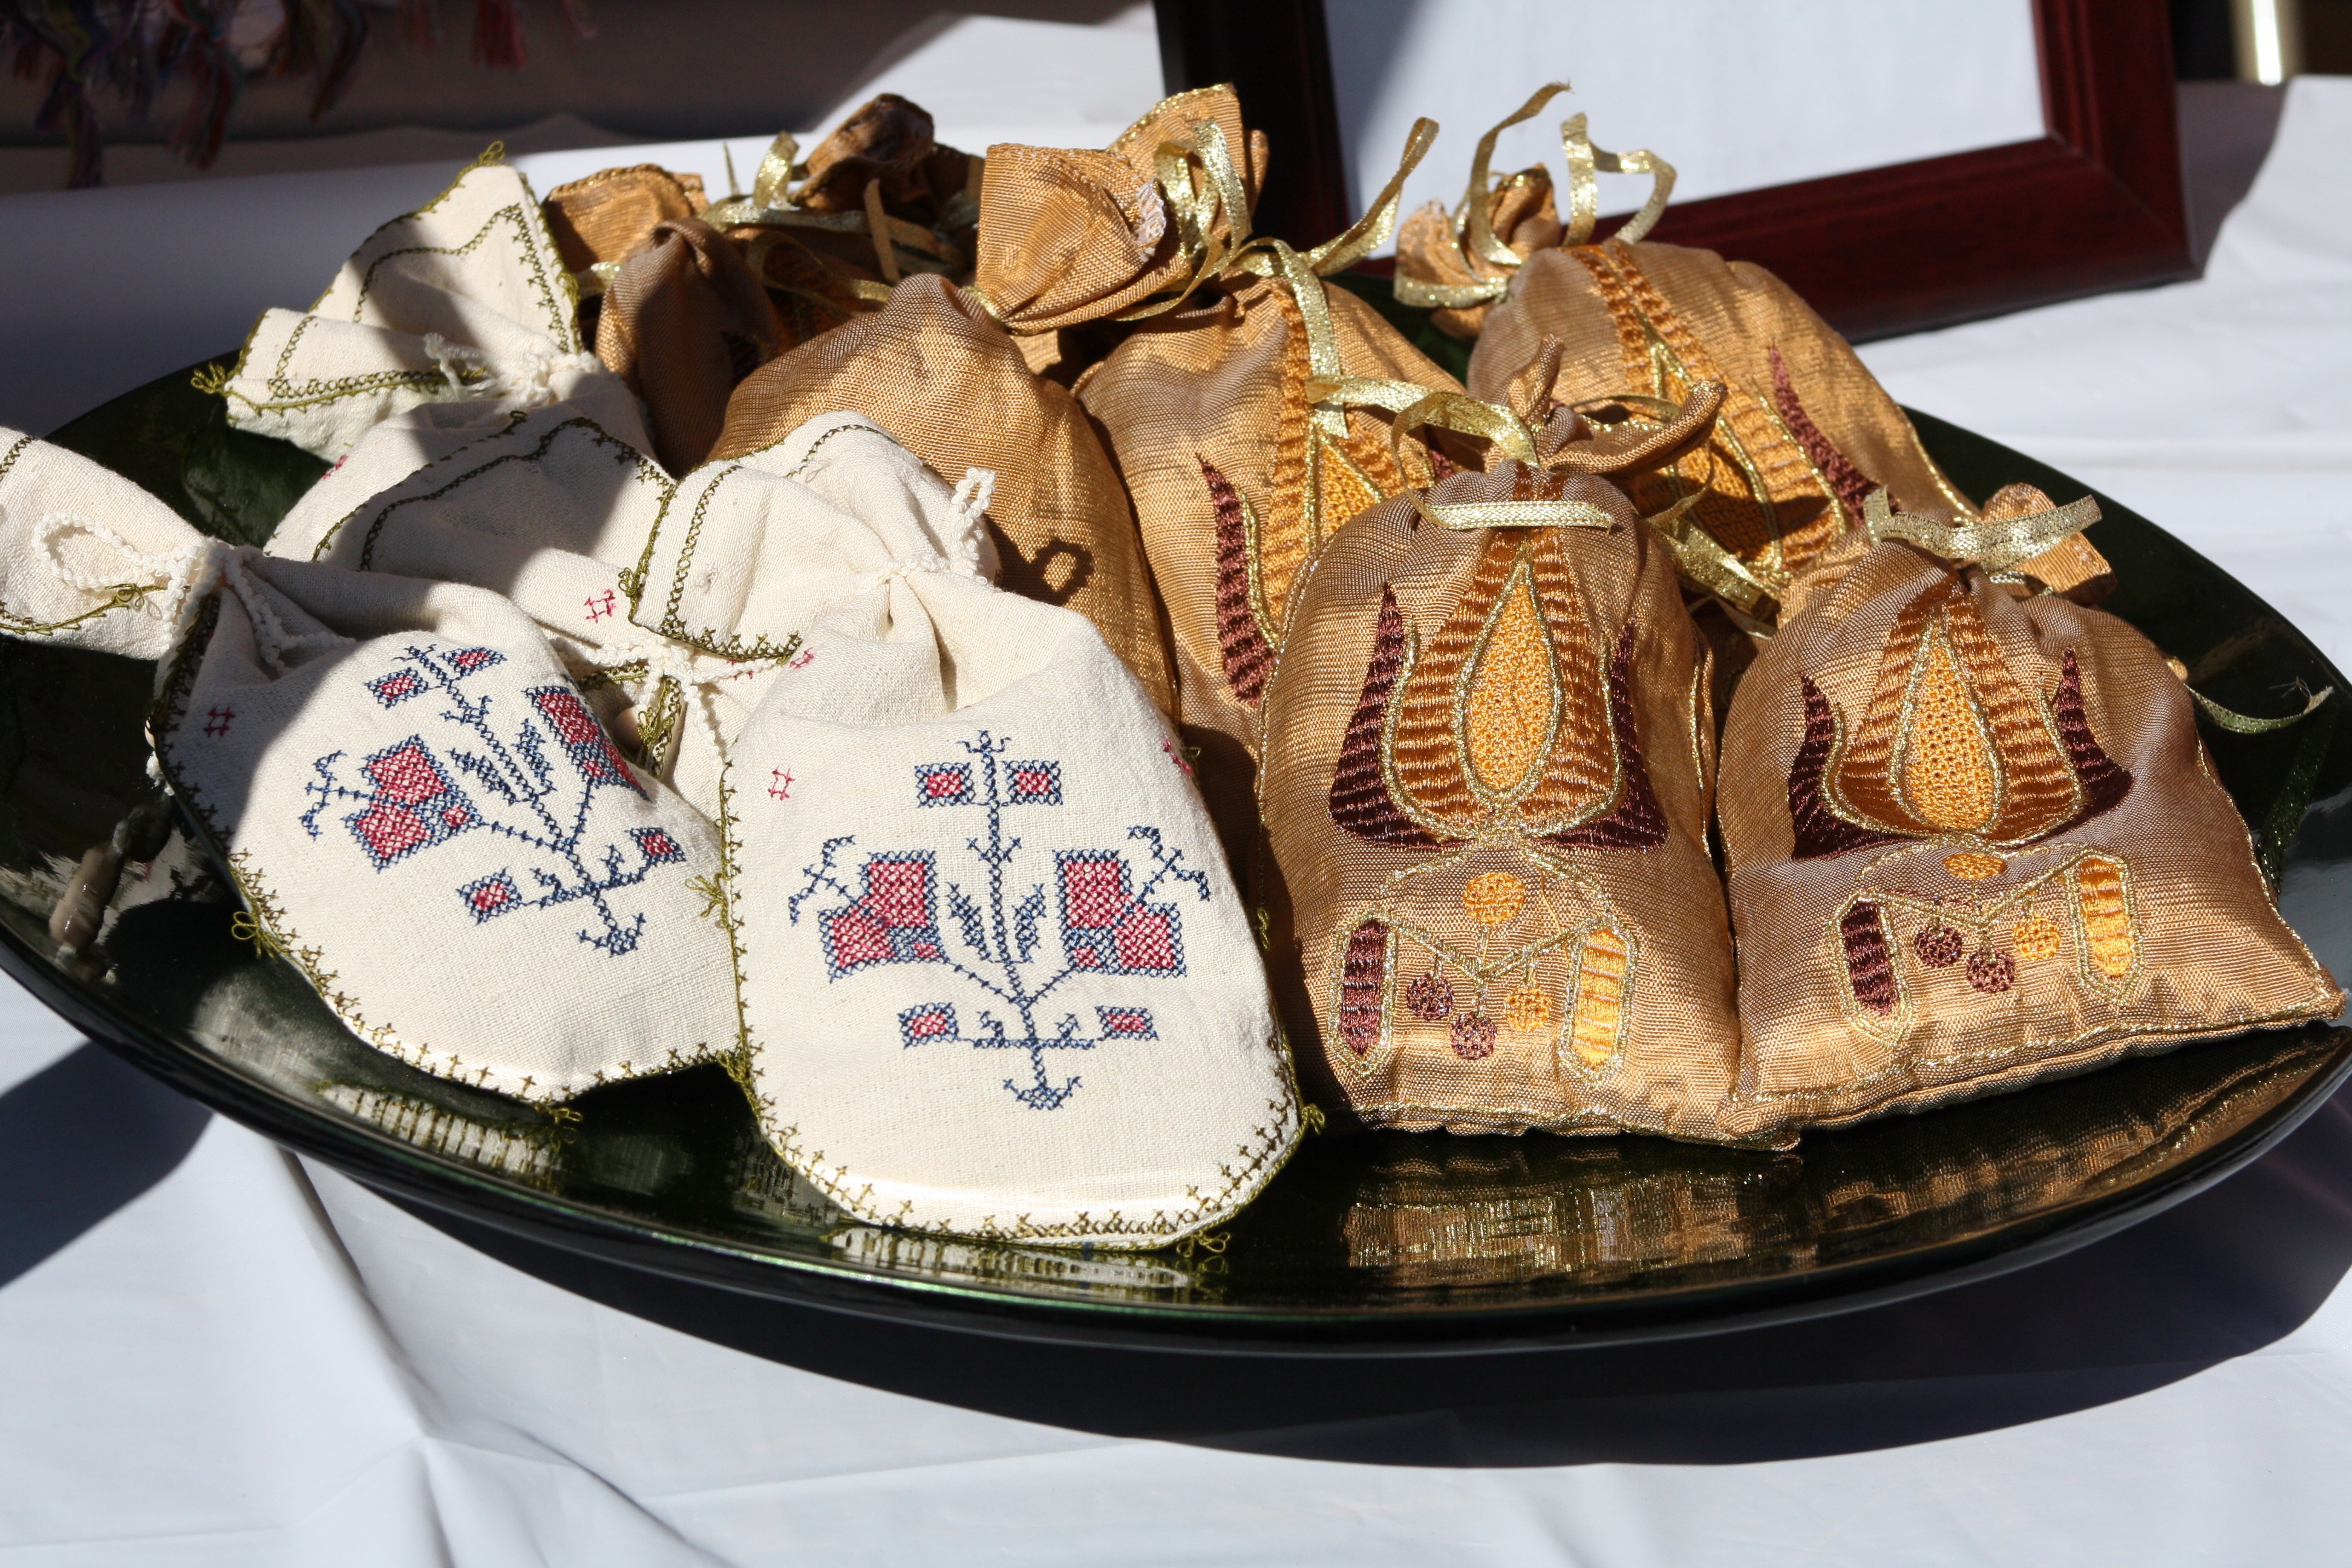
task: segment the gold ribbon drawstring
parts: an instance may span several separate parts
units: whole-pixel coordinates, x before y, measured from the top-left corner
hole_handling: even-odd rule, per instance
[[[1885,488],[1874,489],[1864,500],[1864,523],[1874,542],[1901,540],[1950,561],[1974,563],[1996,576],[2047,551],[2064,539],[2099,521],[2101,513],[2095,500],[2087,496],[2065,506],[2001,520],[1950,525],[1927,513],[1893,512]]]
[[[1646,148],[1618,154],[1595,146],[1587,133],[1587,116],[1580,111],[1562,125],[1563,150],[1570,174],[1570,208],[1564,244],[1572,247],[1589,244],[1598,217],[1597,173],[1651,175],[1653,191],[1642,207],[1612,236],[1628,244],[1644,238],[1663,216],[1677,177],[1673,166]]]
[[[2335,688],[2326,688],[2308,697],[2304,707],[2296,712],[2278,718],[2261,718],[2240,713],[2221,705],[2184,683],[2184,688],[2216,725],[2228,731],[2249,735],[2270,733],[2294,726],[2307,718],[2330,698]]]
[[[1495,235],[1492,226],[1492,195],[1495,188],[1490,177],[1492,157],[1501,132],[1529,120],[1559,94],[1571,89],[1569,83],[1558,80],[1538,89],[1515,112],[1487,130],[1477,143],[1465,195],[1455,215],[1456,234],[1466,237],[1465,251],[1506,268],[1516,269],[1523,259]]]
[[[1403,461],[1402,439],[1410,431],[1428,425],[1486,439],[1505,456],[1540,468],[1532,428],[1513,409],[1459,394],[1431,390],[1409,382],[1357,377],[1308,381],[1307,396],[1338,405],[1379,407],[1391,411],[1391,447],[1401,472],[1411,472]],[[1664,510],[1641,519],[1666,542],[1682,579],[1728,605],[1744,625],[1769,612],[1774,594],[1738,557],[1698,527],[1688,515],[1705,491],[1686,496]],[[1615,523],[1606,510],[1575,500],[1431,503],[1417,487],[1405,492],[1422,517],[1434,526],[1454,531],[1498,527],[1586,527],[1606,530]],[[1669,416],[1680,409],[1664,404]]]
[[[1492,228],[1492,197],[1500,186],[1491,174],[1492,158],[1500,132],[1532,118],[1570,84],[1563,81],[1548,84],[1482,136],[1474,156],[1469,182],[1454,218],[1456,239],[1469,269],[1476,271],[1480,261],[1504,268],[1507,275],[1466,283],[1433,283],[1399,274],[1393,286],[1401,303],[1422,308],[1455,309],[1490,302],[1506,295],[1511,277],[1526,259],[1502,242]],[[1589,137],[1587,115],[1579,112],[1561,125],[1562,148],[1569,176],[1564,246],[1590,244],[1598,217],[1598,173],[1651,175],[1653,190],[1642,207],[1617,230],[1614,237],[1631,242],[1645,237],[1663,216],[1677,177],[1673,166],[1651,150],[1638,149],[1619,154],[1596,146]]]
[[[883,210],[879,181],[868,181],[860,212],[817,213],[802,210],[791,184],[795,174],[806,173],[797,162],[797,141],[789,132],[778,133],[763,158],[749,197],[736,195],[704,210],[701,218],[719,229],[751,227],[777,231],[798,228],[865,235],[871,238],[883,280],[845,279],[847,289],[865,303],[884,303],[906,270],[897,254],[901,248],[936,262],[950,272],[963,266],[961,251],[943,236],[910,221],[891,216]],[[786,237],[781,231],[760,235],[747,247],[746,260],[766,282],[765,257]],[[814,302],[832,308],[832,302],[810,294]]]
[[[1404,183],[1437,137],[1438,123],[1424,117],[1416,121],[1394,173],[1361,216],[1334,238],[1302,253],[1275,236],[1251,237],[1250,202],[1221,127],[1206,119],[1192,125],[1190,143],[1166,141],[1155,151],[1155,177],[1175,228],[1181,253],[1192,258],[1189,272],[1176,294],[1119,315],[1118,321],[1138,321],[1178,309],[1209,281],[1236,271],[1286,280],[1301,312],[1308,350],[1310,376],[1334,382],[1345,378],[1323,279],[1355,265],[1392,234]],[[1346,438],[1345,411],[1318,405],[1311,416],[1318,431],[1335,439]],[[1226,216],[1223,237],[1214,231],[1219,211]]]

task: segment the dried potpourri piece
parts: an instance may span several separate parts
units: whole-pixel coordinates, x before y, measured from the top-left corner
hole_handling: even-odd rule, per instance
[[[1683,605],[1674,546],[1636,513],[1622,483],[1705,442],[1723,395],[1705,386],[1657,430],[1602,431],[1561,408],[1537,433],[1507,411],[1437,395],[1399,415],[1401,423],[1436,417],[1490,436],[1489,468],[1385,501],[1340,528],[1299,588],[1282,660],[1267,689],[1261,797],[1278,885],[1271,888],[1277,974],[1296,963],[1322,1069],[1371,1126],[1475,1131],[1648,1132],[1723,1142],[1717,1113],[1738,1064],[1731,950],[1721,885],[1706,847],[1716,741],[1706,648]]]
[[[1440,324],[1478,334],[1468,379],[1474,395],[1499,400],[1553,340],[1567,350],[1555,396],[1576,406],[1611,399],[1678,401],[1701,381],[1725,384],[1727,402],[1712,440],[1670,468],[1635,481],[1631,494],[1645,513],[1689,500],[1688,520],[1732,552],[1769,594],[1861,520],[1864,495],[1883,487],[1898,509],[1971,519],[1975,509],[1928,458],[1907,418],[1835,331],[1766,269],[1706,252],[1643,239],[1664,210],[1675,171],[1653,152],[1611,153],[1592,144],[1580,113],[1562,125],[1570,202],[1553,240],[1544,221],[1555,189],[1540,167],[1496,182],[1487,172],[1496,132],[1534,116],[1565,84],[1545,87],[1481,142],[1458,224],[1423,213],[1400,247],[1398,297],[1441,309]],[[2079,534],[2058,542],[2020,570],[2038,582],[2089,603],[2113,584],[2107,565]],[[1654,186],[1645,205],[1604,242],[1594,242],[1598,173],[1649,174]],[[1547,195],[1536,213],[1521,216],[1538,184]]]
[[[1865,500],[1865,525],[1819,556],[1786,590],[1779,630],[1741,679],[1726,725],[1720,813],[1740,972],[1741,1065],[1725,1125],[1834,1124],[1991,1093],[2210,1036],[2336,1016],[2343,993],[2280,918],[2234,805],[2210,772],[2189,693],[2156,647],[2121,620],[2014,580],[2019,569],[2097,518],[2088,500],[2056,509],[2038,491],[2014,485],[1991,500],[1980,519],[1950,523]]]
[[[160,662],[158,697],[150,722],[162,773],[247,903],[243,924],[258,946],[287,958],[361,1039],[419,1069],[533,1101],[560,1100],[601,1083],[684,1066],[732,1049],[734,1027],[728,946],[703,890],[721,868],[719,837],[705,816],[621,754],[541,629],[501,595],[476,587],[287,561],[198,534],[152,496],[79,457],[13,432],[0,433],[0,631]]]

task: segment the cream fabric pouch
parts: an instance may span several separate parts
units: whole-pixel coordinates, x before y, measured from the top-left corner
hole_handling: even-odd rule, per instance
[[[908,458],[893,489],[887,438],[863,421],[837,417],[803,427],[767,457],[792,479],[757,470],[688,478],[651,548],[639,616],[721,647],[794,650],[730,750],[720,805],[747,1076],[765,1133],[789,1163],[856,1216],[879,1223],[1045,1243],[1146,1248],[1222,1222],[1257,1192],[1296,1144],[1302,1114],[1254,939],[1181,750],[1145,691],[1084,616],[996,589],[985,580],[979,508],[949,512],[963,531],[925,549],[940,481]],[[818,503],[867,528],[813,528]],[[774,499],[756,515],[741,500],[766,484]]]
[[[307,312],[276,308],[264,312],[221,387],[236,427],[281,438],[331,461],[353,453],[380,424],[424,405],[437,405],[425,420],[406,421],[373,442],[362,468],[370,477],[390,475],[411,455],[420,464],[446,450],[439,435],[462,426],[492,431],[513,409],[571,402],[640,450],[650,450],[636,398],[582,344],[574,289],[526,178],[503,163],[477,163],[427,206],[384,224],[360,247]]]
[[[704,911],[720,849],[708,819],[623,758],[541,628],[503,596],[477,587],[286,562],[198,534],[142,489],[76,455],[12,432],[0,432],[0,630],[162,662],[159,699],[152,722],[161,770],[247,900],[255,940],[286,956],[361,1038],[421,1069],[533,1101],[562,1100],[600,1083],[682,1066],[730,1048],[735,1032],[727,942]]]

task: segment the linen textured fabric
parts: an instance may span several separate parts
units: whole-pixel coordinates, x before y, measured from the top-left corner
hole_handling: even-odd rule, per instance
[[[1001,558],[1003,587],[1085,615],[1162,710],[1173,710],[1174,687],[1160,613],[1125,487],[1085,413],[1066,389],[1033,373],[1011,337],[970,296],[926,274],[901,281],[887,304],[768,363],[737,388],[712,458],[723,462],[771,446],[819,414],[846,410],[866,416],[942,476],[954,478],[975,467],[994,473],[992,543]]]
[[[1374,1126],[1461,1131],[1649,1132],[1720,1142],[1717,1112],[1739,1064],[1730,940],[1721,884],[1706,845],[1715,767],[1708,656],[1684,607],[1672,554],[1610,479],[1705,440],[1713,391],[1641,449],[1561,411],[1544,433],[1538,463],[1510,460],[1378,505],[1339,529],[1299,588],[1282,658],[1267,690],[1260,796],[1278,884],[1276,951],[1305,981],[1298,1030],[1319,1038],[1321,1062],[1360,1119]]]
[[[1734,1131],[1793,1121],[1832,1125],[1889,1111],[1924,1110],[2215,1035],[2336,1016],[2343,993],[2280,918],[2233,804],[2210,772],[2189,694],[2158,649],[2126,623],[2050,593],[2023,597],[1971,562],[1859,531],[1827,552],[1790,588],[1780,629],[1741,679],[1724,733],[1719,817],[1739,962],[1740,1069],[1723,1120]]]
[[[727,942],[693,886],[719,871],[719,841],[706,817],[624,759],[538,627],[504,598],[479,588],[289,562],[202,536],[135,486],[59,447],[0,431],[0,592],[8,632],[164,662],[152,726],[163,774],[246,901],[257,942],[285,956],[358,1037],[414,1068],[531,1101],[560,1100],[601,1083],[682,1066],[732,1048],[734,1024]]]
[[[1709,446],[1633,489],[1645,514],[1698,491],[1692,519],[1775,588],[1862,519],[1862,501],[1871,489],[1885,488],[1898,509],[1973,518],[1975,508],[1929,460],[1907,418],[1833,330],[1766,269],[1682,246],[1612,242],[1535,253],[1488,316],[1471,360],[1473,395],[1499,399],[1552,336],[1567,350],[1553,396],[1571,405],[1628,393],[1680,401],[1696,383],[1718,380],[1728,387],[1727,408]]]
[[[767,291],[738,249],[726,237],[698,218],[682,217],[656,224],[645,247],[623,262],[603,297],[596,331],[596,356],[643,401],[655,456],[674,474],[683,474],[709,456],[727,419],[729,399],[738,384],[777,352],[782,330]]]
[[[713,814],[726,738],[740,729],[778,660],[724,658],[649,633],[630,621],[627,574],[637,563],[677,487],[652,460],[564,405],[533,410],[374,495],[338,521],[301,557],[344,567],[463,583],[497,591],[534,619],[631,759],[674,786],[706,815]]]
[[[437,426],[494,429],[511,411],[561,401],[577,404],[632,445],[646,446],[635,395],[583,348],[576,318],[577,292],[526,178],[503,163],[477,163],[427,206],[386,223],[358,248],[309,311],[272,309],[262,315],[222,387],[235,427],[285,439],[330,461],[343,458],[375,426],[396,415],[433,404]]]
[[[736,945],[743,1063],[763,1130],[793,1168],[858,1219],[999,1238],[1113,1247],[1152,1247],[1223,1221],[1270,1180],[1299,1137],[1301,1111],[1249,923],[1165,719],[1085,617],[989,585],[978,495],[969,481],[956,495],[868,421],[839,414],[814,423],[751,462],[703,470],[668,508],[650,553],[640,615],[711,647],[794,649],[730,751],[720,804],[726,917]]]

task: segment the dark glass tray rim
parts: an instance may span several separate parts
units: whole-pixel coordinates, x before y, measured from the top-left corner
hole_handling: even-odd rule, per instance
[[[1232,1354],[1363,1356],[1479,1353],[1673,1339],[1844,1312],[1979,1280],[2049,1259],[2117,1232],[2218,1184],[2275,1145],[2352,1077],[2352,1041],[2289,1096],[2217,1144],[2134,1184],[2053,1207],[1971,1236],[1883,1250],[1782,1276],[1622,1291],[1606,1300],[1535,1305],[1444,1304],[1391,1310],[1047,1300],[975,1284],[905,1278],[733,1246],[724,1238],[542,1194],[406,1144],[374,1128],[313,1110],[193,1042],[173,1037],[79,985],[5,925],[0,925],[0,967],[89,1037],[211,1109],[288,1147],[332,1165],[430,1220],[459,1232],[476,1225],[649,1273],[831,1310],[1017,1340]],[[1932,449],[1956,440],[2004,453],[2016,475],[2035,482],[2063,481],[2053,470],[1943,421],[1913,413]],[[2303,650],[2341,690],[2344,678],[2298,634]],[[2194,557],[2202,573],[2239,592],[2247,592],[2211,563]]]

